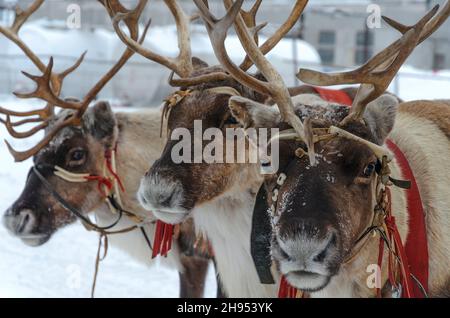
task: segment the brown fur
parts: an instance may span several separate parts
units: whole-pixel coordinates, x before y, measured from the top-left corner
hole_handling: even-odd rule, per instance
[[[419,118],[425,118],[431,121],[436,124],[447,137],[450,138],[450,101],[433,101],[422,100],[418,101],[415,101],[403,103],[399,106],[399,111],[407,112]]]
[[[35,158],[35,163],[43,163],[59,166],[71,172],[103,175],[104,151],[117,143],[117,171],[127,191],[121,195],[124,210],[136,212],[149,221],[155,218],[142,208],[135,197],[141,176],[148,166],[148,162],[156,159],[162,148],[164,140],[158,137],[161,112],[157,110],[113,114],[110,109],[103,104],[99,104],[89,110],[83,119],[84,123],[82,128],[66,128],[42,151]],[[77,220],[75,216],[63,208],[54,196],[50,195],[32,172],[21,196],[13,205],[10,211],[19,211],[25,208],[32,209],[38,221],[33,231],[35,235],[45,235],[45,240],[41,240],[40,244],[45,243],[53,233]],[[192,222],[187,222],[183,227],[184,235],[180,236],[171,253],[171,267],[175,266],[180,271],[181,297],[202,297],[210,256],[198,253],[193,247],[193,240],[188,238],[196,235]],[[103,226],[111,224],[114,219],[98,190],[96,182],[80,183],[70,183],[55,176],[45,173],[47,179],[58,193],[72,206],[86,214],[95,211],[99,224]],[[117,236],[112,234],[109,238],[111,244],[122,249],[127,253],[141,261],[147,263],[151,260],[151,252],[141,233],[136,231]],[[77,165],[71,164],[70,151],[75,148],[86,149],[87,157]],[[152,242],[155,229],[154,224],[149,224],[143,227]],[[115,229],[124,228],[134,223],[125,216]]]
[[[450,169],[447,159],[450,155],[450,143],[448,137],[448,106],[438,103],[418,101],[404,104],[399,107],[396,125],[389,137],[403,150],[414,172],[422,198],[426,216],[428,238],[430,270],[429,284],[430,296],[441,296],[447,293],[450,274],[447,266],[450,254],[448,229],[450,225],[449,210],[448,184]],[[278,197],[287,199],[277,203],[282,213],[292,208],[294,212],[282,214],[276,233],[282,238],[288,236],[295,237],[298,230],[293,223],[309,218],[305,215],[310,207],[313,218],[318,220],[319,229],[325,229],[330,222],[329,215],[324,215],[322,209],[328,209],[325,202],[332,202],[332,211],[349,212],[342,220],[346,235],[341,235],[338,241],[338,250],[340,244],[351,245],[369,222],[367,218],[375,203],[373,198],[375,178],[364,193],[347,195],[352,186],[334,171],[334,161],[326,155],[337,150],[342,154],[342,158],[349,161],[348,171],[344,175],[354,178],[353,174],[361,170],[371,159],[362,153],[365,147],[348,141],[333,141],[325,145],[318,145],[316,150],[323,156],[326,163],[320,163],[318,169],[309,167],[307,159],[295,159],[292,154],[296,148],[303,145],[291,142],[281,142],[280,149],[282,156],[282,167],[292,160],[297,161],[287,172],[288,178]],[[376,264],[378,240],[370,240],[351,262],[342,265],[339,272],[325,289],[314,294],[316,296],[338,296],[367,297],[374,296],[374,291],[366,287],[366,280],[368,276],[365,270],[369,264]],[[403,242],[408,232],[408,217],[405,191],[392,186],[392,208]],[[321,182],[321,173],[323,169],[337,178],[334,186]],[[356,127],[354,123],[344,129],[371,141],[371,136]],[[391,165],[393,177],[402,178],[397,165],[394,161]],[[283,258],[283,253],[276,251],[279,247],[275,241],[273,255],[278,258]],[[340,261],[344,260],[350,250],[343,248]],[[274,185],[274,178],[267,179],[269,192]],[[384,266],[382,281],[386,281],[387,270]],[[334,221],[333,227],[342,223]],[[302,208],[302,201],[307,203]],[[318,195],[321,190],[324,195]],[[331,166],[327,162],[333,162]]]

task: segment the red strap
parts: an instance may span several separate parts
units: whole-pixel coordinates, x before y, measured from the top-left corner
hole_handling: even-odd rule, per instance
[[[113,176],[117,181],[122,192],[125,192],[125,190],[122,182],[120,178],[117,174],[112,167],[112,152],[111,150],[107,150],[106,152],[105,150],[105,157],[106,165],[108,170]],[[114,151],[116,151],[115,149]]]
[[[378,261],[377,263],[380,270],[381,272],[382,267],[384,251],[384,241],[382,237],[380,237],[379,242],[379,246]],[[377,298],[381,298],[382,297],[381,292],[381,288],[380,288],[377,286]],[[377,284],[381,282],[376,281]]]
[[[109,192],[113,187],[113,185],[110,179],[108,178],[103,177],[94,175],[91,175],[84,178],[89,181],[97,181],[97,186],[98,190],[102,195],[106,197],[108,195],[103,188],[104,185],[108,190]]]
[[[394,154],[401,169],[403,178],[411,181],[411,187],[407,192],[407,200],[409,215],[409,231],[406,242],[405,249],[406,255],[409,261],[409,267],[412,273],[419,281],[427,293],[428,291],[429,259],[425,220],[425,216],[421,198],[417,183],[408,161],[402,151],[391,141],[387,139],[386,143],[388,147]],[[419,287],[415,284],[413,284],[414,297],[425,297]]]
[[[337,90],[327,89],[319,87],[313,87],[315,90],[323,100],[331,102],[334,102],[342,105],[351,106],[353,102],[352,100],[347,93],[341,90]]]

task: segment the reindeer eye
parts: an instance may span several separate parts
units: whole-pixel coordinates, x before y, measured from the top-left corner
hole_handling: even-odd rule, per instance
[[[374,172],[376,168],[376,165],[374,163],[370,163],[370,164],[366,166],[363,172],[364,177],[368,178],[371,177]]]
[[[224,125],[237,125],[238,123],[236,119],[231,115],[230,115],[226,121],[225,120]]]
[[[69,153],[68,157],[69,165],[72,166],[80,165],[84,163],[86,156],[86,152],[84,149],[76,148],[77,149],[72,149]]]

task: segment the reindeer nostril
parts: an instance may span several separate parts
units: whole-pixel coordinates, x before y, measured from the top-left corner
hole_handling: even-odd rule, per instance
[[[23,233],[27,226],[30,222],[32,218],[31,217],[31,211],[27,210],[24,210],[19,213],[20,220],[17,224],[16,231],[18,233]]]
[[[13,215],[13,210],[11,209],[9,209],[5,211],[4,215],[5,217],[9,217]]]
[[[317,255],[313,258],[314,261],[320,263],[324,262],[324,261],[328,254],[329,249],[335,246],[337,241],[337,237],[335,232],[333,232],[326,246],[323,251],[322,251]]]
[[[165,198],[163,198],[160,202],[161,205],[165,207],[170,207],[171,205],[172,199],[174,196],[174,192],[173,192]]]
[[[314,262],[321,263],[324,261],[327,254],[327,249],[324,250],[313,258]]]

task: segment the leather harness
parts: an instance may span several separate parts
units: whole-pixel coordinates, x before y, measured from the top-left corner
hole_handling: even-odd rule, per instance
[[[378,182],[377,189],[377,204],[375,208],[372,223],[355,242],[354,250],[356,250],[346,263],[352,260],[365,245],[372,233],[378,232],[380,236],[378,259],[379,268],[382,268],[385,245],[388,249],[388,263],[389,283],[391,284],[393,297],[421,298],[428,295],[428,248],[423,207],[416,180],[409,164],[403,152],[391,140],[387,140],[386,145],[395,156],[397,162],[401,169],[403,178],[410,181],[396,180],[390,177],[389,161],[385,156],[377,165]],[[278,195],[278,188],[282,186],[287,176],[282,172],[278,174],[277,184],[272,192],[268,195],[263,185],[258,193],[253,216],[253,220],[251,240],[252,254],[261,282],[265,284],[274,284],[270,268],[272,262],[270,254],[270,236],[263,233],[271,233],[272,224],[279,216],[274,206],[269,207],[257,201],[264,202],[270,194],[275,202]],[[405,246],[402,242],[395,220],[391,210],[391,193],[388,185],[393,185],[407,189],[409,224],[409,232]],[[326,101],[337,103],[348,106],[352,106],[352,99],[343,91],[333,90],[313,87],[319,96]],[[304,298],[308,296],[290,285],[283,275],[279,287],[279,298]],[[381,298],[381,288],[377,288],[377,296]],[[267,217],[267,210],[271,211],[270,217]]]
[[[416,282],[412,287],[413,291],[412,298],[423,298],[424,294],[423,290],[428,293],[429,258],[428,249],[427,234],[423,204],[416,179],[409,163],[405,155],[402,151],[392,140],[388,139],[386,144],[390,151],[394,153],[397,163],[401,170],[402,178],[411,182],[411,187],[407,191],[407,207],[409,215],[409,230],[405,244],[406,260],[407,260],[409,269]],[[314,88],[321,98],[330,102],[335,102],[350,107],[352,104],[352,100],[344,91],[327,89],[315,87]]]

